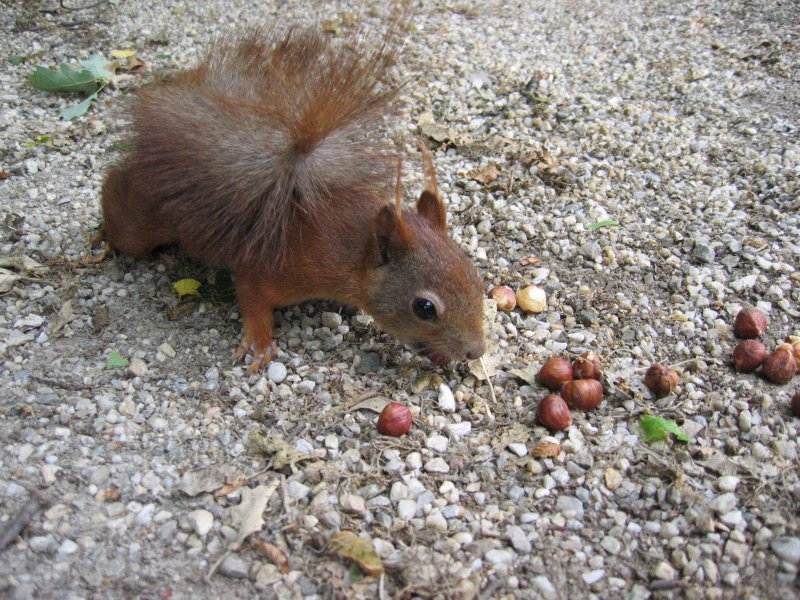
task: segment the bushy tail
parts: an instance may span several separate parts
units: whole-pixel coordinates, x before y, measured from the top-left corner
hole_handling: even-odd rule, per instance
[[[279,262],[286,254],[288,224],[295,218],[314,219],[334,197],[344,202],[349,194],[381,194],[391,187],[393,162],[384,143],[380,122],[399,90],[387,74],[394,61],[395,39],[372,47],[357,37],[337,42],[313,30],[293,29],[283,33],[260,30],[217,44],[200,66],[142,91],[133,111],[136,138],[129,162],[148,188],[170,205],[170,214],[177,214],[182,239],[194,239],[200,248],[213,249],[210,259],[229,264],[251,264],[255,261]]]

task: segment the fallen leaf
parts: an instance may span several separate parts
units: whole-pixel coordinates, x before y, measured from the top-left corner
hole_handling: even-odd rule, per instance
[[[128,366],[129,361],[118,352],[117,351],[113,351],[109,353],[106,362],[106,369],[119,368],[123,368]]]
[[[2,170],[0,170],[0,181],[3,180],[10,178],[12,175],[10,172]]]
[[[520,259],[519,261],[522,266],[536,266],[542,263],[540,258],[534,255],[530,255]]]
[[[270,498],[278,486],[278,481],[276,480],[268,485],[261,485],[254,488],[242,488],[240,504],[233,506],[230,510],[234,525],[238,530],[237,538],[231,545],[232,550],[238,549],[247,537],[253,533],[261,530],[264,524],[262,515]]]
[[[31,274],[41,274],[47,272],[49,268],[24,255],[0,255],[0,268],[6,268],[13,269],[19,272]]]
[[[309,453],[300,452],[283,440],[280,436],[263,433],[257,429],[252,429],[248,435],[246,442],[247,449],[251,452],[259,453],[272,457],[271,462],[271,468],[275,470],[280,470],[287,466],[293,468],[297,462],[316,459],[316,455]]]
[[[182,492],[191,497],[199,495],[201,493],[210,493],[220,489],[227,483],[234,483],[239,480],[241,474],[234,465],[226,464],[224,465],[215,465],[185,472],[180,481],[179,488]]]
[[[108,307],[106,304],[100,304],[95,309],[92,319],[92,329],[94,334],[98,334],[106,327],[110,324],[110,315]]]
[[[98,491],[94,498],[99,502],[116,502],[120,499],[121,495],[120,489],[115,486],[102,490]]]
[[[560,454],[561,450],[560,444],[558,443],[542,441],[535,445],[532,451],[532,455],[536,458],[552,458],[556,457]]]
[[[468,368],[473,376],[481,382],[494,377],[497,373],[497,367],[499,363],[499,358],[495,355],[485,355],[482,357],[485,364],[486,370],[485,372],[480,358],[468,362]]]
[[[251,540],[253,547],[271,561],[278,569],[280,573],[285,574],[290,570],[288,558],[283,550],[272,544],[260,539],[256,538]]]
[[[217,498],[226,496],[235,492],[241,487],[241,483],[235,482],[233,483],[228,483],[213,492],[213,496]]]
[[[675,421],[652,415],[642,415],[640,418],[640,426],[644,434],[644,440],[648,443],[665,440],[672,433],[679,442],[689,443],[689,437],[684,430],[679,427]]]
[[[494,163],[489,163],[467,173],[468,177],[485,185],[487,185],[497,180],[500,175],[500,168]]]
[[[619,221],[612,219],[604,219],[591,224],[588,224],[585,226],[587,230],[592,231],[597,230],[602,228],[615,227],[619,227],[620,225]]]
[[[524,381],[530,385],[534,385],[536,382],[536,376],[538,372],[539,368],[534,365],[530,365],[524,368],[512,369],[509,372],[510,374]]]
[[[199,281],[189,278],[185,278],[177,281],[172,286],[180,298],[188,295],[197,295],[201,284]]]
[[[71,300],[68,300],[63,304],[55,318],[50,324],[49,329],[49,333],[51,336],[59,333],[64,327],[67,324],[74,319],[74,313]]]
[[[370,397],[363,400],[348,408],[346,412],[351,412],[359,410],[368,410],[379,414],[390,401],[388,398],[381,396],[376,396],[374,397]]]
[[[115,58],[126,59],[136,55],[135,50],[129,49],[125,49],[121,50],[119,49],[115,49],[111,51],[111,56]]]
[[[380,576],[385,572],[380,557],[376,554],[371,540],[361,538],[351,531],[341,531],[332,536],[330,543],[331,550],[340,557],[353,561],[361,568],[364,573],[374,577]]]

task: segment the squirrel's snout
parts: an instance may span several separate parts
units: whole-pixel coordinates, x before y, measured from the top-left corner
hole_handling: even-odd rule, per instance
[[[474,360],[481,357],[485,351],[485,342],[481,339],[476,342],[472,342],[467,344],[465,349],[466,351],[466,358],[469,360]]]

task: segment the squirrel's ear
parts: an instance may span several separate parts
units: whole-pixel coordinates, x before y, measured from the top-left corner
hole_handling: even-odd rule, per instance
[[[394,257],[408,247],[410,239],[410,233],[400,214],[392,205],[386,205],[379,212],[376,219],[375,230],[376,262],[379,266],[388,263]]]
[[[417,208],[418,214],[424,218],[436,229],[442,231],[446,231],[446,210],[444,204],[436,193],[429,190],[424,190],[420,195],[417,204]]]

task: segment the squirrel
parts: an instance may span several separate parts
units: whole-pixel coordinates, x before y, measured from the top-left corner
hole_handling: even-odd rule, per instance
[[[431,153],[420,143],[426,182],[413,210],[401,208],[400,165],[381,140],[381,126],[401,86],[391,83],[388,72],[395,58],[387,43],[372,48],[355,38],[339,43],[314,30],[293,28],[283,32],[258,30],[215,43],[198,65],[139,89],[131,106],[132,141],[126,155],[108,168],[102,188],[103,237],[109,249],[140,258],[163,246],[176,245],[186,254],[232,270],[244,328],[236,359],[252,354],[251,370],[259,370],[277,355],[272,336],[272,309],[313,299],[332,300],[364,310],[384,329],[438,363],[480,357],[486,350],[482,325],[483,285],[476,267],[447,233],[446,209],[439,194]]]

